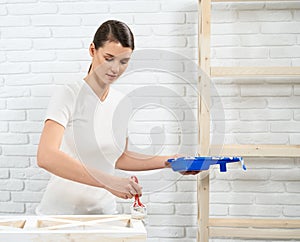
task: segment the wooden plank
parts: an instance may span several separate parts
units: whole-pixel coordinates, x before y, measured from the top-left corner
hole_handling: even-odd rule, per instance
[[[211,152],[213,155],[224,156],[232,156],[255,157],[300,157],[300,145],[218,145],[215,145],[211,146]]]
[[[300,0],[212,0],[212,2],[297,2]]]
[[[231,218],[210,218],[209,221],[209,226],[214,227],[245,227],[266,228],[290,228],[288,229],[300,228],[300,220],[298,219],[259,219]]]
[[[210,76],[210,56],[211,20],[211,0],[199,0],[199,20],[198,27],[199,29],[198,38],[199,68],[202,73],[199,77],[199,88],[200,94],[198,97],[198,143],[199,145],[198,154],[204,155],[208,155],[210,143]],[[208,242],[209,240],[208,226],[209,214],[209,173],[202,179],[199,175],[197,178],[197,195],[198,215],[197,219],[198,223],[197,240],[199,242]]]
[[[300,76],[300,67],[283,67],[277,66],[279,67],[211,67],[211,77],[245,77],[266,76],[275,76],[273,77],[282,76]]]
[[[211,237],[233,238],[262,239],[300,239],[300,230],[298,229],[263,229],[241,228],[228,228],[230,227],[223,228],[217,227],[213,227],[209,229],[209,233]]]

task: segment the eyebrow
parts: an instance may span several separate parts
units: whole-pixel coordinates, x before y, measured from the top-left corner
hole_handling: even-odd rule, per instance
[[[114,55],[107,53],[104,54],[111,56],[109,57],[116,57]]]

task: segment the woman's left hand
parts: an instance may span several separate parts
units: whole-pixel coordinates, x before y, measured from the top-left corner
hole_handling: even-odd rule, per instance
[[[185,172],[180,172],[180,174],[185,175],[196,175],[202,171],[183,171]],[[171,156],[167,159],[174,159],[182,157],[186,157],[185,155],[179,154],[175,154],[177,155]],[[165,168],[171,168],[171,162],[165,161]]]

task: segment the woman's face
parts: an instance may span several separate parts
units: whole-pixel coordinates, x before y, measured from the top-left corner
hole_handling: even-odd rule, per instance
[[[132,53],[132,49],[128,47],[123,47],[120,43],[116,42],[109,42],[107,41],[104,45],[96,50],[94,44],[91,44],[90,49],[90,53],[93,58],[91,72],[94,72],[100,80],[105,84],[110,84],[115,81],[119,77],[120,77],[127,67]]]

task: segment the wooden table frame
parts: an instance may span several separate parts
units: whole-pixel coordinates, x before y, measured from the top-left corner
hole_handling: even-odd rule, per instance
[[[199,89],[200,93],[198,101],[198,131],[199,143],[198,155],[213,155],[211,151],[215,148],[210,145],[210,78],[219,77],[267,77],[271,76],[280,77],[293,76],[300,77],[300,67],[291,66],[287,67],[280,66],[272,67],[210,67],[210,59],[211,17],[211,2],[245,2],[254,1],[265,2],[268,0],[199,0],[198,10],[199,14],[198,31],[199,67],[205,75],[199,76]],[[300,220],[275,219],[231,218],[209,218],[209,173],[205,176],[198,176],[197,181],[198,222],[197,242],[208,242],[210,237],[272,239],[300,239]],[[300,157],[300,145],[241,145],[234,144],[230,145],[220,145],[218,155],[227,156],[262,157]],[[284,0],[271,0],[278,2]]]

